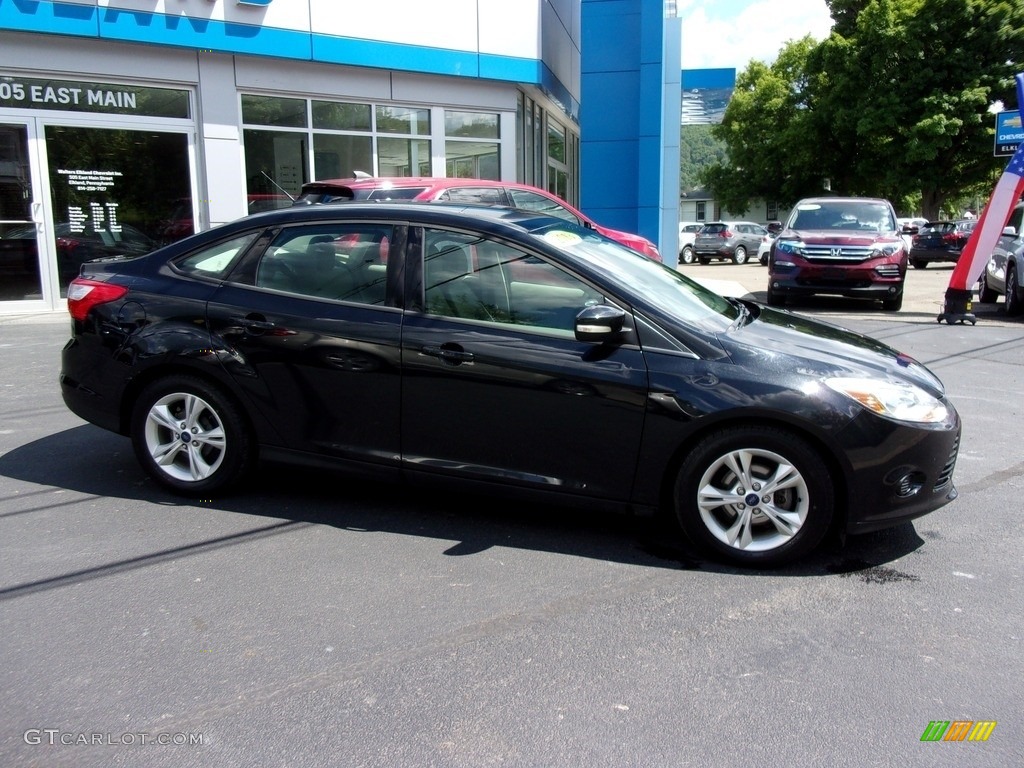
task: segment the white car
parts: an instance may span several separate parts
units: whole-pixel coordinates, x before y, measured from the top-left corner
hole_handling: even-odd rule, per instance
[[[757,257],[761,265],[767,266],[768,262],[771,245],[775,238],[774,234],[769,233],[761,238],[761,241],[758,248]]]
[[[689,264],[693,263],[695,259],[692,247],[696,233],[703,227],[703,224],[698,222],[680,222],[679,227],[679,262],[682,264]]]

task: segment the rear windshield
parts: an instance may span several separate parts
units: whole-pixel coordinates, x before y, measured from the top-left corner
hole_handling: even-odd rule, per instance
[[[699,232],[702,234],[715,234],[719,233],[723,231],[727,228],[727,225],[723,223],[717,223],[713,224],[709,224],[703,227],[703,229]]]
[[[414,199],[425,191],[427,187],[410,187],[406,188],[383,189],[361,190],[355,190],[355,199],[382,200],[410,200]]]

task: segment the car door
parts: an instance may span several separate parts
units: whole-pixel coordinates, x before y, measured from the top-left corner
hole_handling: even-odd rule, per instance
[[[208,302],[207,317],[211,333],[233,352],[223,363],[256,411],[280,434],[279,448],[391,466],[397,471],[399,460],[400,327],[401,312],[396,306],[405,230],[386,222],[333,222],[294,225],[265,233],[266,247],[252,250]]]
[[[409,231],[425,256],[409,290],[411,301],[403,323],[402,454],[406,469],[484,481],[497,480],[536,489],[624,500],[631,495],[644,421],[648,375],[640,348],[632,343],[604,346],[576,341],[572,329],[576,313],[586,305],[611,301],[582,280],[520,246],[465,233],[430,229]]]

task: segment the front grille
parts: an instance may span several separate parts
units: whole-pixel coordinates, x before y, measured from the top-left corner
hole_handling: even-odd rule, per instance
[[[873,251],[872,247],[847,245],[843,246],[815,245],[805,245],[802,254],[806,261],[815,264],[857,264],[866,261],[870,258]]]
[[[958,452],[960,437],[958,434],[950,454],[938,477],[934,486],[936,490],[942,489],[950,483],[955,466]]]

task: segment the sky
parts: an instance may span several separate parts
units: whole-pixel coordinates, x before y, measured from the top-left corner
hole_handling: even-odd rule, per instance
[[[676,0],[677,14],[682,21],[681,69],[732,68],[743,71],[752,58],[770,63],[776,58],[779,51],[788,41],[799,39],[809,34],[816,40],[823,40],[828,36],[832,23],[825,0]]]

